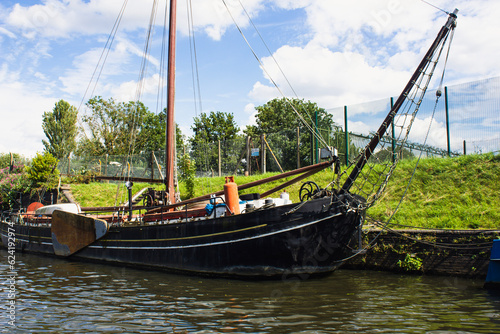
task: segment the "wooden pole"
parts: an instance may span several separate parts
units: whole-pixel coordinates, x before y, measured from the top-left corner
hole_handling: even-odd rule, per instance
[[[154,164],[155,156],[154,158],[154,153],[152,150],[151,154],[150,161],[151,180],[154,180]]]
[[[251,137],[247,136],[246,145],[247,152],[246,156],[247,164],[247,169],[246,174],[247,176],[251,175],[251,155],[250,142],[250,138]]]
[[[349,166],[349,142],[348,125],[347,110],[347,106],[344,106],[344,122],[345,126],[344,130],[345,148],[345,162],[346,166]]]
[[[221,147],[221,142],[222,141],[218,140],[218,176],[221,177]]]
[[[265,134],[261,134],[261,159],[262,173],[265,174],[266,172],[266,151],[265,138]]]
[[[176,27],[176,0],[171,0],[170,3],[169,39],[168,44],[168,69],[167,92],[167,105],[166,128],[166,135],[165,180],[166,191],[169,204],[175,203],[174,167],[175,163],[175,156],[174,152],[175,148],[175,125],[174,112],[175,90],[175,63]]]
[[[297,127],[297,168],[300,168],[300,127]]]

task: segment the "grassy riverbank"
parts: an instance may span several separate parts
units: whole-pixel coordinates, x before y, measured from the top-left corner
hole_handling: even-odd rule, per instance
[[[499,228],[500,216],[500,156],[487,154],[464,156],[453,158],[430,158],[421,160],[405,197],[398,211],[390,222],[416,227],[460,229],[483,228],[488,229]],[[402,196],[413,172],[415,161],[409,160],[400,162],[381,199],[368,212],[368,217],[382,221],[387,221],[394,211]],[[108,206],[127,201],[126,189],[110,183],[93,183],[89,184],[72,184],[73,195],[82,206]],[[214,178],[197,178],[195,196],[217,191],[223,189],[224,177]],[[321,187],[327,185],[333,178],[331,171],[323,171],[309,179],[314,181]],[[286,188],[294,202],[298,202],[298,193],[301,183]],[[263,178],[259,175],[247,177],[237,176],[234,180],[239,184],[243,184]],[[281,183],[277,182],[250,189],[244,192],[262,192]],[[134,194],[144,187],[151,186],[161,188],[161,186],[136,183],[133,189]],[[181,193],[185,193],[182,182],[180,186]]]

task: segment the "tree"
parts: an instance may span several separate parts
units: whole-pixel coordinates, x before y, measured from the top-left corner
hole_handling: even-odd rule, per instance
[[[106,101],[102,97],[98,96],[89,100],[86,105],[91,111],[90,115],[83,116],[83,121],[90,132],[90,137],[85,137],[81,139],[78,145],[78,154],[96,156],[107,154],[112,155],[126,155],[132,152],[139,146],[136,140],[141,130],[144,120],[148,111],[142,102],[137,102],[131,101],[127,103],[123,102],[118,103],[111,98]]]
[[[186,195],[185,193],[186,199],[194,197],[195,189],[195,176],[196,168],[194,162],[190,158],[188,154],[182,154],[179,160],[179,177],[180,181],[184,182],[186,186]]]
[[[46,152],[43,155],[39,153],[33,159],[30,166],[26,166],[26,171],[34,189],[51,189],[55,187],[58,182],[59,172],[57,167],[59,160],[50,153]]]
[[[51,153],[56,159],[68,158],[71,153],[76,147],[77,126],[76,125],[78,112],[76,108],[64,100],[60,100],[55,105],[52,112],[44,112],[43,116],[42,127],[48,141],[42,140],[46,152]]]
[[[166,137],[166,108],[158,114],[147,111],[144,116],[140,131],[137,137],[137,146],[138,150],[146,152],[152,152],[166,149],[165,148],[166,142],[165,135]],[[185,138],[176,122],[175,132],[176,130],[176,147],[177,151],[183,150],[185,146]]]
[[[278,159],[283,169],[288,170],[297,168],[297,129],[299,129],[300,138],[299,143],[300,161],[300,165],[303,166],[313,163],[317,153],[313,150],[315,142],[311,129],[320,133],[322,137],[329,141],[337,134],[334,130],[335,126],[332,116],[325,111],[325,109],[318,107],[316,103],[297,99],[276,98],[261,106],[256,107],[257,113],[256,118],[257,126],[250,126],[243,132],[253,138],[255,142],[259,140],[256,137],[266,133],[266,138]],[[267,156],[269,166],[274,163],[271,155]],[[300,114],[303,120],[298,117],[296,111]],[[304,122],[309,125],[307,127]]]
[[[240,152],[235,153],[237,143],[242,141],[241,136],[238,136],[239,128],[234,120],[233,114],[229,113],[211,111],[209,114],[204,113],[199,117],[194,117],[194,125],[191,127],[195,135],[190,140],[193,156],[197,166],[201,167],[206,171],[214,171],[218,169],[218,142],[221,141],[221,158],[226,171],[232,169],[236,164]]]

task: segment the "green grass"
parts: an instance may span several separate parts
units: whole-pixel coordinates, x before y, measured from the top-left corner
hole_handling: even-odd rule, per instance
[[[392,219],[392,223],[420,227],[450,229],[472,229],[476,228],[495,229],[500,228],[500,157],[491,155],[472,155],[449,159],[436,158],[421,160],[417,169],[413,180],[399,209]],[[414,161],[403,161],[396,170],[383,195],[374,207],[369,209],[368,214],[378,220],[387,221],[403,195],[405,189],[414,167]]]
[[[392,219],[392,223],[418,227],[454,229],[500,228],[500,156],[488,154],[463,156],[456,158],[435,158],[421,159],[407,193],[399,209]],[[380,199],[368,211],[368,216],[381,221],[387,221],[394,211],[402,196],[413,172],[415,160],[405,160],[400,162]],[[90,184],[72,184],[73,195],[82,206],[114,206],[118,185],[110,183],[92,183]],[[301,185],[304,181],[313,180],[322,188],[332,181],[333,177],[331,170],[325,170],[299,183],[285,188],[294,202],[298,202],[298,193]],[[196,178],[195,196],[199,196],[223,189],[224,177]],[[234,181],[240,185],[279,173],[267,173],[266,175],[236,176]],[[257,192],[262,193],[284,181],[280,180],[240,192],[245,193]],[[127,191],[121,185],[118,189],[118,203],[127,201]],[[142,183],[134,184],[133,194],[145,187],[153,187],[161,189],[162,185],[153,185]],[[181,194],[185,192],[185,186],[181,181],[180,186]]]

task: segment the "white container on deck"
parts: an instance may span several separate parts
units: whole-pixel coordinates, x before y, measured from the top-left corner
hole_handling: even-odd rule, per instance
[[[72,203],[61,203],[59,204],[49,205],[39,208],[35,211],[35,215],[52,215],[52,213],[56,210],[77,214],[81,213],[80,207],[78,204]]]

